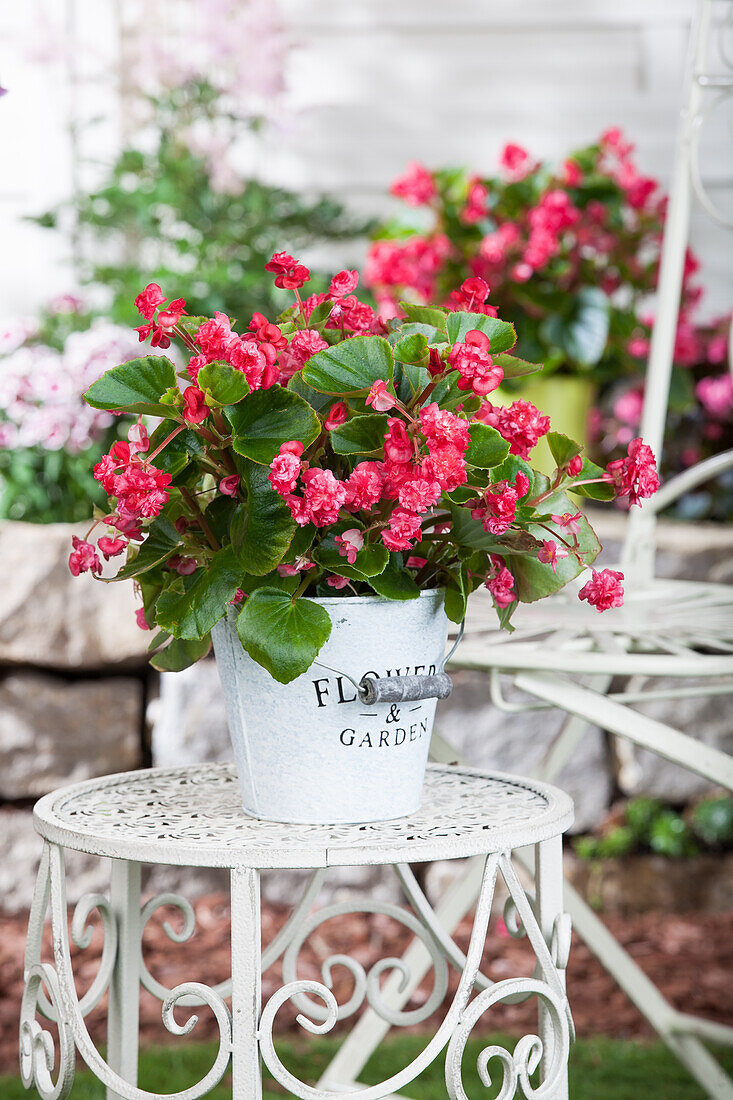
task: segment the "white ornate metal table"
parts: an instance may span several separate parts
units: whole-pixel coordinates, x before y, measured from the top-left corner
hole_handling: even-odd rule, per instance
[[[461,1074],[466,1042],[477,1020],[499,1002],[538,999],[538,1033],[523,1037],[512,1052],[488,1045],[478,1059],[478,1073],[485,1085],[500,1071],[501,1100],[520,1094],[540,1100],[563,1100],[567,1095],[567,1060],[573,1027],[563,981],[570,940],[569,920],[562,907],[562,832],[572,823],[572,802],[563,792],[540,782],[462,767],[429,765],[423,805],[419,813],[393,821],[353,826],[294,826],[254,820],[241,811],[236,773],[226,764],[133,772],[72,785],[42,798],[35,807],[34,824],[45,842],[29,924],[20,1033],[21,1073],[27,1088],[34,1084],[44,1100],[63,1100],[72,1088],[76,1050],[107,1088],[107,1098],[196,1100],[212,1089],[232,1062],[233,1100],[257,1100],[261,1095],[261,1060],[288,1094],[315,1100],[350,1093],[369,1100],[395,1095],[446,1049],[446,1088],[452,1100],[468,1100]],[[458,987],[437,1030],[414,1061],[389,1079],[369,1087],[332,1079],[328,1072],[317,1087],[294,1078],[276,1052],[272,1031],[278,1011],[288,999],[297,1005],[301,1027],[321,1035],[366,1004],[395,1027],[418,1024],[438,1010],[446,995],[449,965],[460,971]],[[185,918],[182,932],[164,924],[168,937],[183,943],[193,932],[194,916],[191,905],[179,895],[161,894],[140,906],[140,863],[228,868],[231,886],[231,979],[215,987],[189,981],[168,990],[150,973],[143,959],[142,938],[147,920],[163,905],[175,905]],[[405,959],[383,958],[366,972],[357,960],[335,953],[322,964],[322,982],[298,979],[298,955],[309,936],[332,917],[351,912],[383,913],[413,932],[415,948],[429,954],[434,973],[431,995],[415,1009],[398,1007],[398,997],[415,977]],[[140,985],[161,998],[163,1023],[172,1034],[187,1035],[197,1022],[194,1013],[182,1024],[174,1016],[175,1007],[209,1006],[219,1026],[218,1050],[209,1072],[192,1087],[173,1094],[148,1093],[137,1086],[138,1017]],[[485,857],[470,944],[465,954],[438,922],[408,863],[478,855]],[[110,895],[86,894],[75,908],[70,939],[81,949],[90,945],[89,917],[97,909],[106,935],[97,974],[84,996],[77,996],[72,968],[66,898],[64,848],[112,858]],[[528,937],[537,960],[533,976],[491,981],[480,969],[497,875],[504,879],[509,895],[504,915],[510,933]],[[362,898],[312,909],[328,867],[393,864],[410,908]],[[263,950],[260,946],[259,873],[274,868],[310,868],[312,873],[285,926]],[[108,990],[108,1047],[106,1061],[91,1041],[84,1019]],[[513,850],[534,847],[536,896],[524,890],[511,859]],[[281,957],[284,983],[261,1010],[260,972]],[[353,994],[339,1006],[331,989],[333,968],[346,966],[353,980]],[[41,961],[41,936],[50,904],[54,963]],[[56,1021],[57,1042],[38,1017]]]

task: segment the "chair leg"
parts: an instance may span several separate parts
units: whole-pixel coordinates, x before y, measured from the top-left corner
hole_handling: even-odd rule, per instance
[[[733,792],[733,757],[663,723],[639,713],[627,706],[563,678],[542,673],[519,673],[515,679],[516,686],[531,695],[612,733],[702,776],[715,785],[724,786]]]

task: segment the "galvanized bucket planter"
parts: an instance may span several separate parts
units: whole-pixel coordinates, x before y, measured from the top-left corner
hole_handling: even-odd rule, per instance
[[[245,653],[235,629],[236,611],[215,626],[212,635],[246,813],[264,819],[295,823],[357,823],[399,818],[417,810],[420,802],[437,699],[450,693],[450,682],[442,671],[447,631],[442,590],[423,591],[418,599],[400,602],[375,596],[317,599],[333,620],[331,636],[306,674],[283,686]]]

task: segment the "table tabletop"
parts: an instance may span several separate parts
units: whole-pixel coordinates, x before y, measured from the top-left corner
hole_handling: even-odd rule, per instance
[[[37,832],[47,840],[83,852],[139,862],[208,867],[305,868],[417,862],[497,852],[537,843],[563,832],[573,821],[571,798],[557,788],[530,779],[450,765],[428,765],[422,806],[416,813],[395,820],[353,825],[293,825],[254,819],[243,812],[235,766],[228,764],[202,764],[171,768],[134,771],[73,784],[46,795],[35,805],[34,822]]]

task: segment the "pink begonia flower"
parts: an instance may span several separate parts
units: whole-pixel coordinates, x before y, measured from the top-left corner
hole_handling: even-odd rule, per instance
[[[411,512],[418,513],[424,513],[438,501],[442,492],[441,484],[434,478],[419,475],[403,481],[398,490],[398,498],[400,506]]]
[[[516,182],[524,178],[533,171],[534,165],[528,152],[522,147],[514,143],[507,143],[501,152],[499,160],[500,166],[511,180]]]
[[[567,464],[565,468],[567,475],[571,477],[576,477],[582,472],[583,462],[582,456],[578,454],[571,459]]]
[[[301,505],[290,508],[294,518],[299,525],[311,522],[318,526],[329,526],[337,521],[339,512],[346,500],[347,494],[345,483],[339,481],[331,471],[318,468],[310,468],[303,473],[301,479],[304,486],[304,499]],[[289,505],[291,500],[285,498]]]
[[[221,479],[219,483],[219,491],[223,494],[229,496],[234,496],[239,488],[240,478],[236,473],[231,475],[228,475]]]
[[[143,630],[150,630],[151,628],[146,619],[144,607],[140,607],[135,610],[136,622],[138,627]]]
[[[550,564],[554,573],[556,570],[558,560],[563,559],[568,557],[568,550],[561,548],[552,540],[543,540],[542,546],[537,555],[538,559],[542,564]]]
[[[617,398],[613,405],[613,412],[615,417],[622,422],[632,427],[637,427],[641,419],[644,397],[642,389],[635,388],[626,391]]]
[[[266,271],[276,274],[275,285],[283,289],[298,289],[310,280],[310,272],[308,268],[301,264],[286,252],[274,253],[269,262],[264,265]]]
[[[574,514],[567,512],[560,515],[551,514],[552,521],[558,525],[568,530],[572,535],[579,535],[579,522],[582,518],[582,513],[579,511]]]
[[[396,399],[389,391],[386,383],[382,380],[377,380],[372,385],[364,403],[373,407],[376,412],[385,412],[395,407],[396,403]]]
[[[329,431],[338,427],[346,421],[348,417],[348,407],[344,400],[333,404],[330,408],[328,416],[324,421],[324,427]]]
[[[414,206],[424,205],[432,201],[438,194],[433,176],[425,167],[417,162],[410,162],[404,175],[396,179],[390,186],[390,193],[394,196],[401,199],[409,205]]]
[[[430,477],[436,479],[445,492],[451,492],[466,482],[467,478],[466,464],[463,451],[453,444],[448,443],[431,449],[429,456],[423,463],[423,472]]]
[[[622,584],[624,573],[604,568],[601,572],[593,569],[591,577],[579,592],[579,599],[586,601],[600,612],[613,608],[622,606],[624,591]]]
[[[387,420],[388,430],[384,444],[384,453],[387,461],[393,463],[405,463],[410,461],[414,453],[414,445],[408,436],[406,426],[401,419],[394,417]]]
[[[138,453],[143,453],[149,451],[150,443],[148,433],[142,421],[139,417],[138,421],[129,428],[127,435],[131,451]]]
[[[542,413],[530,403],[522,400],[517,400],[509,406],[492,406],[490,402],[484,402],[476,418],[496,428],[505,440],[510,443],[510,452],[526,460],[541,437],[550,430],[550,418]]]
[[[341,590],[350,584],[350,579],[336,574],[333,574],[326,579],[326,584],[338,590]]]
[[[568,187],[575,187],[581,182],[583,175],[582,171],[577,162],[573,158],[569,158],[564,162],[562,180],[564,185]]]
[[[210,411],[206,403],[204,393],[196,385],[192,385],[183,391],[183,397],[185,404],[182,414],[183,418],[190,423],[195,424],[200,424],[206,419]]]
[[[382,498],[383,484],[383,477],[378,463],[374,461],[363,461],[356,465],[346,484],[346,496],[344,507],[351,512],[356,512],[362,510],[369,510]]]
[[[69,569],[73,576],[78,577],[80,573],[90,571],[94,576],[102,573],[102,565],[94,545],[73,535],[72,540],[73,549],[69,557]]]
[[[514,521],[518,497],[516,489],[509,485],[508,481],[504,480],[489,486],[482,497],[479,505],[470,511],[473,518],[481,521],[485,531],[497,535],[504,534]]]
[[[237,588],[233,597],[229,602],[230,605],[236,606],[242,603],[245,597],[245,594],[243,590],[239,588]]]
[[[645,358],[648,354],[650,345],[649,340],[645,337],[638,336],[630,339],[627,345],[627,349],[630,355],[636,358]]]
[[[490,292],[489,285],[482,278],[475,276],[464,280],[459,289],[452,291],[449,297],[449,308],[455,311],[463,311],[483,313],[495,316],[497,312],[496,307],[485,305]]]
[[[706,354],[707,361],[712,364],[719,364],[724,362],[728,357],[728,345],[729,341],[727,335],[717,335],[712,337],[708,343]]]
[[[630,504],[638,504],[641,499],[651,497],[657,490],[660,484],[656,469],[655,457],[650,447],[639,438],[630,441],[626,458],[613,461],[608,464],[602,478],[612,484],[618,496],[623,497],[629,496]]]
[[[361,551],[364,545],[364,538],[362,532],[355,528],[346,530],[340,535],[336,535],[335,539],[340,555],[346,557],[348,564],[351,565],[355,564],[358,552]]]
[[[160,286],[155,283],[149,283],[143,291],[138,294],[135,299],[135,306],[138,311],[147,321],[151,320],[157,308],[168,300],[163,294]]]
[[[121,538],[111,538],[108,536],[101,536],[98,540],[98,548],[102,553],[106,560],[119,555],[124,551],[128,544],[126,540]]]
[[[265,382],[265,375],[268,365],[268,359],[254,337],[249,336],[239,337],[233,335],[221,357],[234,368],[244,375],[250,388],[254,390],[268,388]]]
[[[429,447],[450,443],[465,451],[470,443],[470,433],[468,421],[447,410],[441,410],[437,403],[433,401],[421,408],[419,412],[420,426],[428,442]]]
[[[269,480],[272,487],[281,496],[292,492],[300,475],[302,465],[301,458],[303,451],[303,444],[298,441],[290,441],[281,445],[279,453],[271,462]]]
[[[389,528],[382,531],[381,535],[383,543],[390,551],[405,550],[410,548],[415,540],[421,536],[421,517],[402,508],[398,508],[393,511],[389,521]]]
[[[282,563],[275,568],[278,574],[283,577],[299,575],[302,572],[315,568],[315,563],[309,561],[306,557],[301,555],[295,559],[293,563]]]
[[[710,376],[702,378],[695,387],[696,396],[705,410],[709,415],[721,418],[727,417],[733,406],[733,377],[728,373],[717,376]]]
[[[336,301],[345,298],[353,293],[357,288],[359,281],[359,276],[357,270],[344,270],[332,277],[328,292],[328,297],[332,300]]]
[[[514,578],[509,569],[505,566],[502,557],[495,555],[491,555],[492,565],[497,572],[493,575],[487,574],[484,585],[491,594],[498,608],[504,609],[517,599],[514,589]]]
[[[469,181],[465,205],[460,214],[460,220],[467,225],[472,225],[486,217],[488,212],[487,203],[489,191],[479,178],[475,177]]]
[[[168,566],[180,575],[185,576],[191,575],[197,569],[197,563],[195,558],[179,555],[175,555],[168,559]]]
[[[458,388],[463,391],[470,390],[478,396],[485,396],[498,387],[503,379],[503,368],[494,364],[490,353],[490,342],[486,334],[478,330],[471,330],[466,335],[463,343],[456,343],[448,356],[448,362],[451,368],[457,370],[461,376],[458,382]]]
[[[279,363],[281,377],[287,379],[298,373],[311,357],[330,346],[315,329],[305,329],[296,332],[286,349],[280,352]]]

